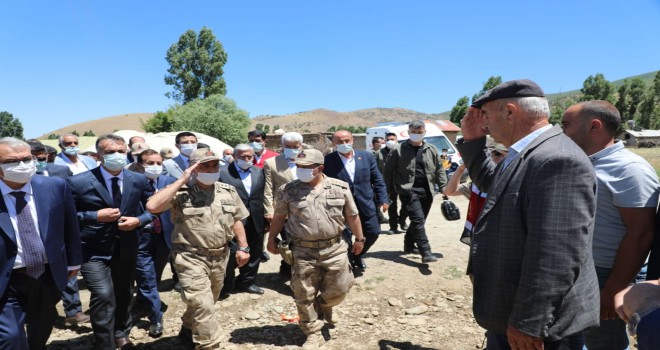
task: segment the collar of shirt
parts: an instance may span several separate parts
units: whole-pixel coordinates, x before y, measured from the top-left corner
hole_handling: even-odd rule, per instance
[[[60,158],[64,160],[67,164],[76,164],[72,162],[64,153],[60,153]],[[76,154],[76,160],[79,160],[77,156]]]
[[[251,173],[251,169],[249,168],[246,170],[243,169],[238,166],[236,162],[233,162],[233,164],[239,173],[239,174],[243,174],[248,175]]]
[[[343,163],[351,162],[354,161],[355,157],[354,151],[349,154],[349,157],[345,157],[342,153],[338,152],[337,152],[341,159],[342,159]]]
[[[4,197],[8,195],[12,192],[19,191],[25,192],[26,194],[26,199],[27,197],[28,196],[32,196],[32,188],[30,182],[28,182],[23,186],[19,189],[16,190],[9,187],[4,181],[0,181],[0,190],[2,194],[3,198]]]
[[[619,141],[617,141],[612,145],[596,153],[589,156],[590,160],[592,161],[592,163],[598,160],[606,157],[610,155],[623,149],[624,149],[624,147],[623,142]]]
[[[506,168],[517,156],[521,151],[531,143],[539,136],[546,131],[553,127],[550,124],[543,127],[532,132],[515,143],[509,147],[507,156],[503,160],[504,163],[502,169]]]
[[[102,166],[100,166],[101,173],[105,181],[109,183],[110,182],[112,178],[116,177],[119,178],[120,181],[123,181],[123,168],[122,171],[116,176],[115,176],[111,174]]]

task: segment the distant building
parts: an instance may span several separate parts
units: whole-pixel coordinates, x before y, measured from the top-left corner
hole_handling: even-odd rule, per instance
[[[660,130],[626,130],[618,136],[618,139],[625,141],[626,147],[655,147],[660,146]]]

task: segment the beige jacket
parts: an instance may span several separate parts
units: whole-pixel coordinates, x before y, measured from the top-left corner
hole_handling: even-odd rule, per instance
[[[263,170],[265,179],[264,196],[264,215],[274,215],[274,199],[278,189],[284,185],[294,180],[294,172],[289,166],[283,154],[265,160]]]

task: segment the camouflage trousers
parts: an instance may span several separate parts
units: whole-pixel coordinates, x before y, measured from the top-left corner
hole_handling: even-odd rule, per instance
[[[306,336],[320,331],[324,324],[323,319],[319,319],[318,308],[323,309],[331,308],[342,302],[353,284],[354,278],[349,265],[347,254],[347,244],[342,240],[338,243],[325,249],[293,247],[294,262],[292,269],[291,286],[299,316],[299,324]]]
[[[174,263],[182,289],[181,296],[187,307],[182,317],[183,327],[192,330],[194,342],[198,344],[195,349],[217,349],[222,338],[220,326],[214,306],[219,297],[220,292],[223,285],[229,249],[225,249],[223,253],[218,256],[207,256],[189,252],[175,253]]]

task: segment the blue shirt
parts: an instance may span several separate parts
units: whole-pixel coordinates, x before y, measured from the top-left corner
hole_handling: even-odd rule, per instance
[[[507,156],[502,160],[503,164],[501,171],[503,172],[513,160],[517,157],[520,152],[531,143],[539,136],[544,132],[552,128],[552,125],[547,125],[543,127],[534,131],[518,141],[509,147]]]

